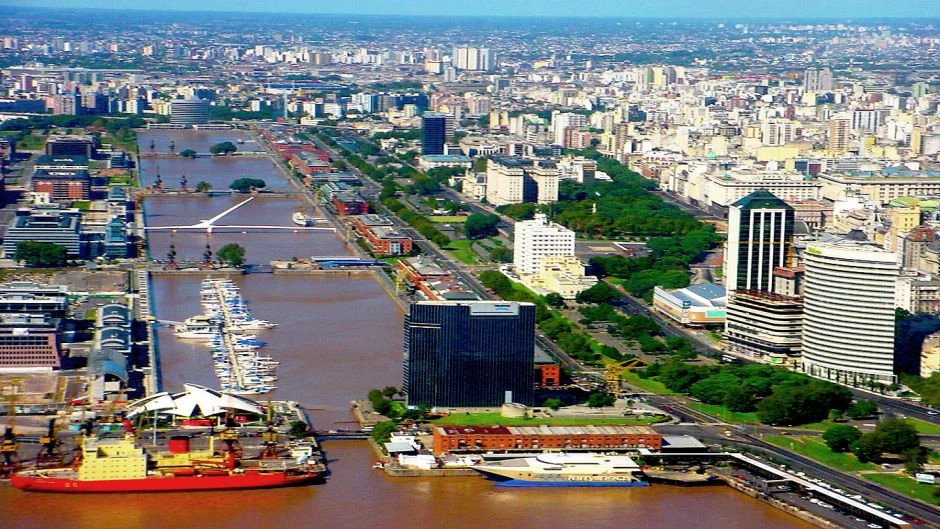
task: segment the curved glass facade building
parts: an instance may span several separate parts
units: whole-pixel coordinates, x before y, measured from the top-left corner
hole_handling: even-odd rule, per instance
[[[866,386],[869,380],[889,384],[895,381],[894,366],[895,286],[900,271],[896,256],[877,247],[850,243],[809,245],[803,255],[805,267],[803,332],[802,337],[803,370],[810,375],[846,385]]]
[[[189,99],[178,99],[171,101],[171,108],[170,123],[190,127],[194,125],[204,124],[208,123],[209,100],[191,98]]]

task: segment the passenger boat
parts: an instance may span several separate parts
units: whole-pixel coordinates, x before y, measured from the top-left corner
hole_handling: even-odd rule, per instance
[[[76,493],[122,493],[195,491],[266,488],[306,484],[322,478],[325,470],[320,462],[311,459],[302,461],[284,458],[249,460],[240,460],[233,450],[218,456],[213,447],[213,437],[207,450],[189,451],[188,440],[174,444],[175,438],[171,440],[170,452],[150,455],[134,442],[132,434],[119,438],[88,437],[82,440],[78,464],[68,467],[22,471],[11,476],[11,485],[25,491]]]
[[[180,338],[209,340],[219,335],[221,327],[220,322],[212,316],[206,315],[198,315],[186,319],[181,325],[177,325],[174,329],[174,334]]]
[[[498,486],[533,487],[636,486],[649,485],[643,480],[640,468],[630,457],[621,455],[607,455],[591,453],[545,453],[532,457],[523,457],[478,464],[471,467],[497,482]]]

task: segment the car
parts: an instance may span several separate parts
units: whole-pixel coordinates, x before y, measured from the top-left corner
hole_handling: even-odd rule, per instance
[[[927,412],[928,415],[934,416],[938,415],[938,412],[936,411],[932,411],[932,410]]]
[[[872,529],[883,529],[881,525],[876,523],[868,523],[867,526],[868,527]]]

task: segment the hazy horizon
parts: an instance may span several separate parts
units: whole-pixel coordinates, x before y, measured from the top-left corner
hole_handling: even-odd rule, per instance
[[[197,5],[188,0],[165,0],[156,5],[150,0],[0,0],[0,6],[21,7],[203,12],[238,12],[340,15],[403,15],[505,17],[669,18],[698,19],[840,19],[913,18],[926,19],[940,17],[940,3],[935,0],[913,0],[903,3],[864,0],[852,3],[829,0],[808,1],[801,0],[785,3],[766,0],[718,0],[706,3],[695,0],[643,0],[627,3],[616,0],[586,0],[576,4],[554,0],[512,0],[508,2],[495,0],[454,0],[447,2],[428,0],[414,0],[392,4],[384,0],[364,0],[343,4],[321,0],[269,0],[260,7],[255,0],[204,0]]]

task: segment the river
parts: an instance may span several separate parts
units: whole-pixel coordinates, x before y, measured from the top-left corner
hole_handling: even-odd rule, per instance
[[[375,457],[363,441],[332,441],[325,444],[331,472],[326,484],[298,488],[216,493],[95,495],[50,495],[0,488],[0,507],[4,526],[19,529],[116,529],[149,528],[201,529],[255,527],[272,528],[326,527],[495,528],[541,528],[773,529],[813,527],[726,487],[684,488],[662,485],[638,488],[500,489],[481,477],[443,478],[391,478],[371,467]],[[349,401],[364,397],[369,389],[401,384],[402,311],[377,282],[365,276],[340,278],[304,275],[252,274],[234,277],[254,316],[279,323],[277,328],[258,332],[258,338],[270,344],[261,351],[280,360],[278,387],[272,398],[296,400],[307,408],[316,428],[328,429],[350,424]],[[234,241],[246,247],[248,261],[254,263],[300,255],[343,255],[346,247],[332,234],[249,232],[211,234],[211,245]],[[186,381],[218,387],[205,346],[176,339],[167,327],[159,329],[164,388],[174,392]],[[160,197],[146,199],[147,220],[155,225],[189,224],[225,209],[235,198]],[[152,281],[157,318],[179,321],[198,312],[198,276],[155,275]],[[290,199],[267,199],[258,210],[236,211],[254,224],[282,224],[294,205]],[[186,235],[177,232],[172,241],[181,255],[202,255],[206,234]],[[167,145],[170,137],[184,149],[192,132],[147,131],[157,145]],[[224,132],[200,132],[198,139],[208,145],[232,134]],[[154,257],[168,251],[169,235],[150,243]],[[226,175],[210,172],[203,176],[224,182]],[[274,166],[261,178],[277,178]]]

